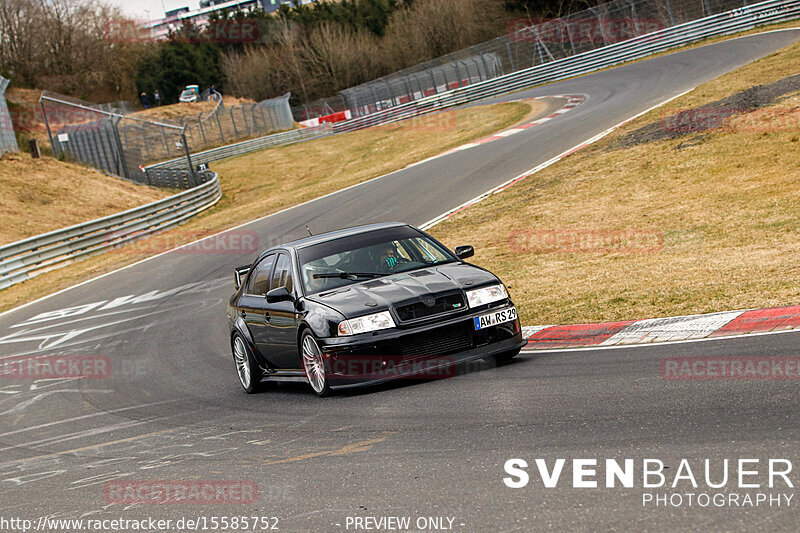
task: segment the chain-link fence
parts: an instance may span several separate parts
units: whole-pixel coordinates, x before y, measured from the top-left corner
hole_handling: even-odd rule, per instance
[[[83,162],[96,168],[134,181],[173,188],[188,188],[203,182],[204,178],[193,168],[190,153],[277,131],[292,129],[294,125],[287,95],[255,104],[242,104],[226,107],[220,98],[210,112],[171,120],[143,118],[104,109],[99,105],[45,92],[40,99],[41,110],[55,156]],[[171,168],[169,172],[147,172],[144,168],[160,161],[184,159],[183,169]]]
[[[749,0],[615,0],[610,2],[560,18],[544,20],[522,19],[510,22],[508,34],[494,39],[403,70],[365,84],[341,91],[339,95],[294,107],[294,114],[299,122],[348,110],[354,118],[448,90],[568,57],[708,16],[749,6],[756,3]]]
[[[10,114],[7,105],[5,94],[9,81],[0,75],[0,155],[6,152],[18,151],[18,147]]]
[[[186,135],[193,152],[231,143],[255,136],[265,135],[269,133],[293,129],[294,124],[289,102],[290,94],[288,93],[280,97],[252,104],[246,103],[230,106],[224,105],[224,99],[218,96],[215,108],[205,115],[201,112],[193,116],[184,116],[179,119],[179,124],[186,127]]]
[[[152,162],[179,157],[186,157],[185,173],[193,174],[183,127],[171,123],[146,120],[130,115],[124,115],[103,110],[97,105],[72,98],[45,92],[40,100],[42,114],[55,157],[82,162],[106,172],[138,182],[148,182],[142,167]]]

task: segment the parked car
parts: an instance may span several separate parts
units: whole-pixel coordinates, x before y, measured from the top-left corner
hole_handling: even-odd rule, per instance
[[[350,228],[289,242],[264,251],[252,264],[235,269],[235,291],[226,308],[233,359],[242,388],[253,394],[266,381],[307,381],[317,395],[323,396],[333,390],[434,373],[472,359],[491,357],[505,363],[518,354],[524,343],[516,310],[502,282],[491,272],[464,261],[475,253],[471,246],[459,246],[452,252],[423,231],[403,223],[386,223]]]
[[[199,99],[199,85],[187,85],[179,97],[179,101],[184,103],[193,102],[197,102]]]

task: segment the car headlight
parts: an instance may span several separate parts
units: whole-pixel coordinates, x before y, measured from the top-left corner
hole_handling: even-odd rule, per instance
[[[338,326],[338,333],[341,337],[396,327],[394,321],[391,315],[387,310],[382,312],[342,321]]]
[[[502,284],[499,284],[466,291],[469,308],[475,308],[497,301],[503,300],[508,298],[508,294],[505,288]]]

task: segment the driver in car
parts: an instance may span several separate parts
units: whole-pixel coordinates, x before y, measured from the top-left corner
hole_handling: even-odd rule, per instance
[[[380,272],[385,272],[390,273],[394,271],[398,263],[403,263],[408,261],[398,254],[394,244],[390,243],[383,243],[380,248],[378,266]]]

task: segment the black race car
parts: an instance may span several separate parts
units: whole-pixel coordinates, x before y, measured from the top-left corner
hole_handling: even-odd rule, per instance
[[[502,282],[491,272],[463,261],[474,254],[472,246],[458,246],[454,253],[419,229],[399,222],[350,228],[286,243],[263,252],[253,264],[235,269],[235,291],[227,308],[233,356],[240,381],[247,393],[256,392],[264,381],[307,381],[318,395],[323,396],[333,389],[365,385],[405,377],[441,375],[457,363],[490,356],[503,363],[517,355],[524,344],[517,313]]]

